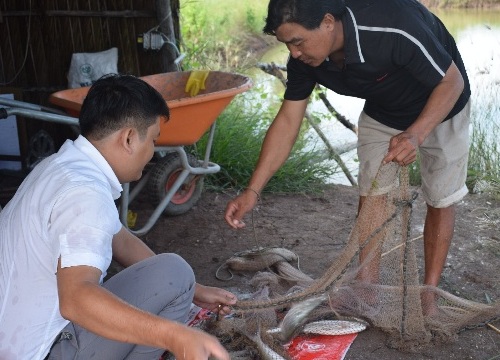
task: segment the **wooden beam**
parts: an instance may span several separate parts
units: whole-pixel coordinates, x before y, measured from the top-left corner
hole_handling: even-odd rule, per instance
[[[25,16],[29,16],[30,14],[30,11],[2,11],[2,17],[10,17]],[[31,13],[33,15],[39,15],[41,14],[35,11],[34,11],[32,12]]]
[[[48,10],[50,11],[45,11],[45,15],[49,16],[80,17],[109,17],[132,18],[151,18],[156,16],[154,12],[150,11],[127,10],[119,11],[86,11],[52,10]]]
[[[43,15],[53,17],[106,17],[129,18],[155,18],[156,14],[152,11],[125,10],[121,11],[84,11],[80,10],[76,11],[68,10],[48,10],[43,12],[33,11],[5,11],[1,13],[1,17],[15,17],[32,16],[41,16]]]
[[[175,63],[175,59],[180,55],[177,46],[177,42],[174,29],[172,9],[170,0],[155,0],[157,18],[159,29],[163,34],[165,34],[169,42],[163,46],[160,50],[162,72],[167,72],[178,71],[177,66]]]

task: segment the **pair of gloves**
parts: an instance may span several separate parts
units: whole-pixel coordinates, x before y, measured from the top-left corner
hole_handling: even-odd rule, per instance
[[[191,71],[190,75],[187,81],[185,88],[185,92],[190,94],[188,95],[192,96],[196,96],[199,92],[200,90],[204,90],[205,88],[205,82],[209,74],[209,70],[194,70],[196,71]]]

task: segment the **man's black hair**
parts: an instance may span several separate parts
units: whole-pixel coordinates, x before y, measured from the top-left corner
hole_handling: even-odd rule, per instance
[[[170,114],[169,109],[162,95],[155,89],[144,81],[134,76],[128,75],[108,74],[97,80],[91,87],[82,105],[79,120],[81,134],[86,137],[99,140],[124,127],[129,126],[136,128],[142,137],[146,134],[149,127],[155,123],[158,117],[169,118]]]
[[[309,30],[318,28],[325,15],[329,12],[337,21],[344,13],[346,9],[344,0],[270,0],[268,7],[268,14],[263,32],[270,35],[274,35],[277,28],[285,23],[296,23]]]

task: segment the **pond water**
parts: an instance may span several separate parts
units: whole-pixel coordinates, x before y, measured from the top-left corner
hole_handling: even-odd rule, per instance
[[[495,127],[496,130],[488,132],[493,136],[488,140],[498,142],[497,137],[500,133],[500,10],[455,9],[451,10],[438,10],[434,11],[444,23],[455,38],[465,64],[471,85],[472,93],[472,121],[480,123],[487,128]],[[326,120],[321,122],[321,128],[333,146],[342,148],[356,142],[356,135],[335,120],[325,116]],[[365,101],[360,99],[339,95],[327,90],[327,97],[337,111],[355,124]],[[267,93],[281,94],[284,88],[279,81],[261,71],[257,71],[253,74],[256,83],[265,87]],[[261,61],[265,63],[273,62],[284,65],[288,56],[288,52],[285,46],[280,44],[272,48],[262,56]],[[354,176],[357,176],[356,150],[352,150],[342,154],[342,158]],[[309,110],[314,113],[327,114],[327,110],[320,100],[310,103]],[[350,184],[344,174],[340,171],[329,181],[333,183]]]

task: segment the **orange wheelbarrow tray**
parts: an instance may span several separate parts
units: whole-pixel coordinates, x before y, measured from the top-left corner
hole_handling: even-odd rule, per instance
[[[162,123],[160,136],[156,143],[160,146],[176,146],[191,145],[197,142],[215,121],[220,114],[236,95],[245,91],[251,87],[251,80],[247,77],[239,74],[215,71],[210,72],[205,82],[205,89],[200,91],[196,96],[191,97],[184,90],[191,71],[164,73],[141,77],[145,81],[155,88],[165,99],[171,111],[170,121]],[[60,91],[52,94],[48,101],[63,108],[71,115],[77,117],[84,99],[90,87],[84,87]]]
[[[216,119],[235,96],[248,90],[253,85],[248,77],[235,73],[211,71],[205,81],[205,88],[194,97],[185,92],[185,87],[191,71],[158,74],[140,77],[161,93],[170,108],[170,121],[161,124],[161,133],[156,143],[155,150],[158,160],[143,176],[130,192],[130,184],[124,184],[120,204],[120,219],[124,226],[128,228],[127,218],[129,203],[148,185],[150,196],[157,205],[151,216],[141,229],[130,231],[139,236],[147,234],[162,214],[177,215],[186,212],[199,200],[203,187],[203,176],[220,171],[220,166],[209,161],[213,139]],[[77,128],[79,111],[90,87],[74,88],[53,93],[49,98],[50,102],[63,108],[69,116],[62,115],[56,110],[16,101],[0,99],[0,105],[4,104],[9,108],[0,108],[0,118],[10,115],[20,115],[41,120],[65,124]],[[195,144],[206,132],[210,129],[204,160],[198,160],[192,155],[185,152],[183,146]]]

